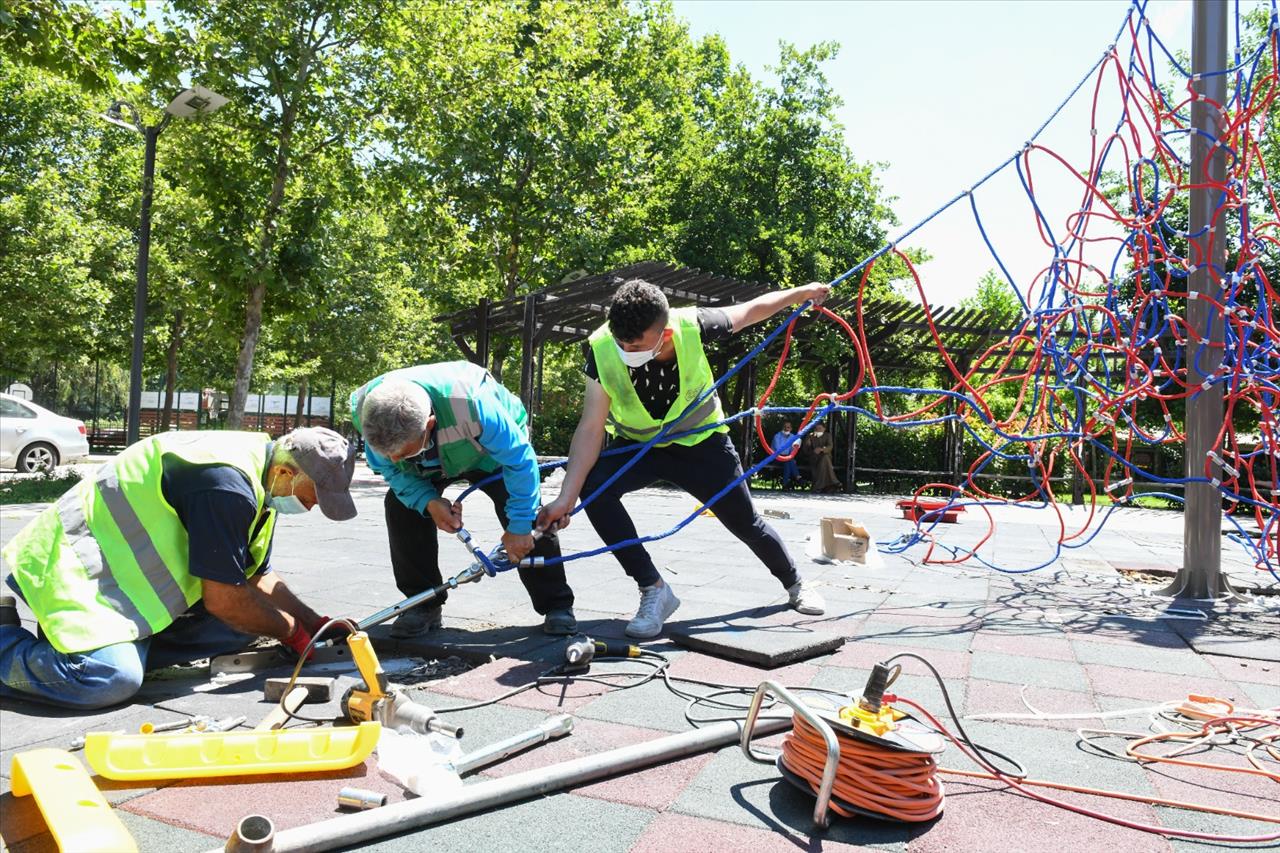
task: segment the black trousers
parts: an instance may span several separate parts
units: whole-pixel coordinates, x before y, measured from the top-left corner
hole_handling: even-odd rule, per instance
[[[604,492],[592,500],[584,510],[598,534],[607,545],[637,537],[635,525],[620,501],[623,495],[663,480],[680,487],[700,501],[706,501],[743,473],[739,457],[728,436],[722,433],[713,433],[693,447],[677,444],[653,448]],[[786,588],[799,580],[796,568],[780,537],[755,510],[747,484],[742,481],[710,507],[724,527],[747,546]],[[660,576],[644,545],[632,545],[613,552],[628,575],[641,587],[655,584]],[[593,495],[599,486],[632,458],[631,453],[601,457],[588,475],[581,493],[583,499]],[[610,443],[609,448],[632,445],[636,442],[616,440]]]
[[[388,489],[384,502],[393,571],[397,587],[406,598],[443,583],[439,562],[438,530],[432,518],[407,507]],[[517,570],[536,612],[543,615],[552,610],[572,607],[575,596],[567,583],[563,564],[538,568],[521,568]],[[505,529],[507,524],[506,503],[509,495],[501,478],[481,488],[493,501],[498,519]],[[558,557],[561,553],[557,536],[551,532],[536,540],[531,556]],[[476,482],[490,475],[479,471],[469,472],[458,478]],[[448,596],[445,592],[436,601],[442,605]],[[436,483],[441,490],[453,480]],[[466,552],[460,546],[456,551],[460,557]]]

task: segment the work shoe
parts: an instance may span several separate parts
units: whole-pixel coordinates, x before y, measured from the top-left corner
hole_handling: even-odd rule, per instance
[[[438,606],[434,607],[419,606],[403,612],[396,619],[390,630],[390,636],[394,638],[408,638],[418,636],[440,628],[442,624],[442,608]]]
[[[635,638],[654,638],[661,632],[664,622],[680,606],[680,602],[667,583],[663,583],[640,588],[641,600],[636,616],[627,624],[625,631],[627,636]]]
[[[813,583],[800,580],[787,589],[790,607],[800,613],[807,615],[822,615],[825,611],[825,602]]]
[[[0,595],[0,626],[7,625],[20,625],[21,621],[16,604],[16,597],[7,595]]]
[[[544,618],[543,632],[548,635],[565,636],[574,634],[577,630],[576,618],[572,608],[560,608],[549,611]]]

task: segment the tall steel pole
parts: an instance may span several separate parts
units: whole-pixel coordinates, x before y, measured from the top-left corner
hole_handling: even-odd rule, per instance
[[[1193,0],[1192,86],[1198,95],[1191,105],[1190,183],[1198,186],[1191,190],[1189,256],[1193,266],[1188,282],[1186,360],[1188,386],[1197,391],[1186,400],[1185,435],[1185,464],[1188,477],[1203,477],[1208,454],[1224,422],[1223,386],[1220,382],[1201,390],[1206,378],[1215,374],[1223,358],[1224,326],[1220,310],[1194,294],[1218,298],[1225,265],[1226,217],[1214,217],[1223,198],[1220,187],[1225,175],[1226,152],[1215,144],[1223,132],[1224,118],[1218,105],[1226,104],[1228,55],[1228,0]],[[1217,597],[1229,591],[1221,575],[1221,545],[1222,501],[1220,491],[1211,483],[1187,483],[1185,494],[1183,567],[1170,591],[1184,597],[1205,599]],[[1220,473],[1220,469],[1210,461],[1210,470]]]
[[[157,138],[168,122],[170,116],[166,114],[158,125],[142,128],[145,141],[144,163],[134,305],[132,350],[129,393],[128,418],[126,428],[126,442],[130,445],[138,441],[140,434],[140,409],[142,385],[143,349],[148,283],[148,270],[151,221],[151,205],[153,193],[155,157]]]

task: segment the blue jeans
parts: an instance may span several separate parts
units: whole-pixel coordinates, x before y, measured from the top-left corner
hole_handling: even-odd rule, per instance
[[[0,698],[17,698],[76,709],[97,709],[126,702],[140,689],[145,671],[239,650],[256,638],[232,628],[206,611],[199,602],[158,634],[138,641],[118,643],[87,652],[66,654],[58,651],[44,637],[38,638],[22,626],[0,625]]]
[[[782,463],[782,484],[784,489],[790,486],[791,482],[799,479],[800,475],[798,464],[794,458]]]

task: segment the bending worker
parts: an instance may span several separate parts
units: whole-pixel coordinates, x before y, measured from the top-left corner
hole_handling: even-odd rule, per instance
[[[703,345],[730,335],[807,299],[819,305],[831,290],[819,283],[764,295],[752,301],[723,308],[688,308],[671,311],[662,290],[644,280],[634,279],[621,284],[609,307],[608,321],[590,336],[584,371],[587,375],[583,413],[573,437],[560,496],[541,511],[537,526],[555,529],[565,524],[581,492],[590,495],[633,457],[629,453],[599,456],[606,430],[613,438],[609,448],[640,444],[667,428],[671,434],[703,427],[708,429],[656,444],[639,461],[584,508],[602,541],[612,544],[637,537],[636,528],[621,502],[622,495],[665,479],[704,503],[742,474],[741,462],[724,425],[708,427],[724,419],[719,399],[714,393],[682,420],[679,414],[715,382]],[[814,588],[803,581],[779,536],[757,513],[744,480],[713,505],[716,518],[757,556],[786,589],[790,606],[803,614],[822,614],[826,605]],[[680,603],[643,546],[636,544],[613,551],[625,571],[638,584],[641,598],[636,616],[625,626],[628,637],[653,638]]]
[[[341,435],[324,428],[299,428],[273,443],[267,434],[223,431],[161,433],[137,442],[83,480],[21,530],[2,550],[12,573],[7,582],[29,605],[39,625],[39,638],[21,625],[13,598],[0,602],[0,694],[80,709],[100,708],[126,701],[140,689],[145,671],[239,650],[260,635],[275,637],[300,654],[326,619],[302,603],[269,567],[277,515],[307,512],[317,504],[329,519],[346,521],[357,514],[349,491],[355,455]]]
[[[404,368],[377,377],[351,395],[352,418],[366,441],[366,462],[390,484],[384,502],[393,571],[398,590],[408,598],[442,583],[437,530],[453,533],[462,526],[462,505],[441,497],[444,488],[460,479],[476,483],[499,471],[502,477],[480,488],[491,498],[503,530],[502,543],[509,557],[515,562],[528,555],[555,557],[561,554],[557,537],[550,532],[536,541],[531,533],[540,502],[540,481],[537,460],[528,438],[528,417],[523,404],[486,370],[465,360]],[[517,570],[536,611],[544,617],[544,632],[563,636],[575,632],[574,598],[561,565]],[[403,611],[391,628],[392,637],[413,637],[440,627],[444,594],[430,604]]]

